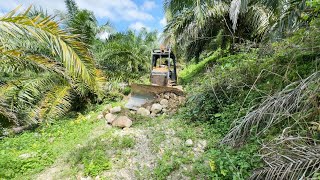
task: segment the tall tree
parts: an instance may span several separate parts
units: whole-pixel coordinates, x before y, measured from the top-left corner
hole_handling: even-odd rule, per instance
[[[103,80],[96,69],[92,58],[87,46],[83,43],[76,40],[79,35],[72,35],[60,29],[59,24],[54,21],[52,17],[48,16],[43,18],[39,15],[34,17],[26,16],[30,11],[30,7],[26,12],[18,13],[18,8],[0,18],[0,71],[1,75],[0,86],[0,114],[6,120],[18,125],[39,123],[57,118],[70,110],[73,101],[77,96],[85,97],[90,93],[92,94],[101,95],[100,86],[100,80]]]
[[[152,49],[158,46],[157,43],[157,32],[148,32],[144,29],[138,33],[131,31],[124,33],[118,33],[111,35],[107,41],[96,45],[93,49],[94,49],[95,59],[97,60],[99,68],[106,70],[108,75],[112,77],[117,77],[134,78],[138,77],[142,74],[149,70],[150,58],[150,54]]]
[[[101,26],[99,26],[98,22],[93,12],[90,11],[85,9],[79,9],[75,1],[73,0],[65,0],[65,2],[67,9],[67,14],[64,16],[66,17],[64,21],[65,26],[67,30],[74,34],[80,34],[81,36],[79,37],[81,41],[86,43],[90,45],[92,45],[98,34],[105,32],[111,32],[112,30],[110,23],[108,22]]]
[[[275,31],[279,35],[286,30],[289,30],[298,25],[299,13],[304,10],[305,1],[291,0],[288,1],[282,0],[273,1],[269,0],[230,0],[226,1],[212,0],[199,0],[195,1],[181,0],[165,0],[164,6],[167,14],[168,24],[164,32],[169,36],[168,39],[174,40],[174,42],[190,50],[187,55],[189,57],[198,56],[201,49],[216,40],[217,35],[222,32],[222,36],[226,39],[223,41],[229,41],[233,44],[236,42],[242,42],[246,40],[255,41],[260,41],[273,35]]]

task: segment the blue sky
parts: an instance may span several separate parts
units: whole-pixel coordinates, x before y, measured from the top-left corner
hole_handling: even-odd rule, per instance
[[[90,10],[94,12],[100,24],[104,24],[108,19],[114,27],[115,27],[117,31],[124,31],[128,29],[139,31],[143,27],[144,27],[151,31],[154,30],[158,30],[158,32],[162,32],[162,30],[166,22],[164,18],[163,4],[163,0],[75,0],[78,5],[81,9],[86,9]],[[62,11],[66,11],[64,3],[64,0],[0,0],[0,15],[5,13],[11,10],[20,5],[24,8],[28,7],[29,5],[40,6],[44,9],[47,9],[48,13],[53,13],[57,10]]]

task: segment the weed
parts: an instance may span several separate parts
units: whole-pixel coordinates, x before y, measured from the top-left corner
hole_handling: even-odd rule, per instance
[[[73,164],[73,166],[80,165],[84,165],[84,174],[87,176],[96,176],[100,174],[102,172],[111,168],[111,163],[105,151],[105,144],[100,140],[102,139],[98,138],[88,143],[88,145],[84,147],[82,147],[76,151],[71,155],[71,160]]]
[[[111,146],[116,149],[120,149],[133,148],[135,144],[135,139],[131,137],[127,136],[123,136],[125,137],[115,137],[111,142]]]
[[[53,164],[55,160],[73,149],[77,144],[81,144],[84,140],[88,138],[89,133],[96,127],[102,125],[103,123],[86,119],[85,116],[79,115],[76,120],[67,119],[58,121],[50,125],[45,125],[33,131],[27,131],[18,136],[5,138],[0,141],[0,178],[9,179],[17,178],[18,179],[24,179],[37,173],[49,166]]]

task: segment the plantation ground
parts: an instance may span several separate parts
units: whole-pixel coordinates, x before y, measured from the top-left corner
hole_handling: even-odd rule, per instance
[[[19,136],[4,139],[0,145],[2,155],[7,157],[0,160],[0,164],[2,168],[0,171],[1,178],[30,179],[61,179],[87,177],[89,176],[110,179],[144,179],[148,178],[163,179],[190,179],[193,177],[205,176],[205,174],[195,174],[193,170],[199,167],[199,163],[204,156],[204,151],[210,144],[215,143],[214,137],[211,139],[205,139],[205,134],[209,130],[204,126],[200,126],[188,124],[177,117],[163,116],[152,119],[141,118],[141,120],[134,121],[133,126],[129,129],[118,129],[107,126],[104,120],[97,120],[96,118],[103,106],[99,108],[85,115],[78,115],[78,117],[72,120],[69,119],[43,129],[41,128],[35,131],[26,132]],[[205,164],[201,164],[202,168],[210,169],[210,164],[208,159]],[[184,142],[189,139],[193,141],[192,145],[188,145]]]

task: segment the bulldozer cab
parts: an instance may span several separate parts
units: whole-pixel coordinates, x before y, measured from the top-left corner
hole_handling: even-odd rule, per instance
[[[151,85],[141,84],[131,84],[131,94],[129,95],[129,99],[125,107],[129,109],[136,110],[148,102],[152,101],[159,94],[170,92],[178,95],[182,95],[183,91],[177,87],[177,75],[176,60],[175,56],[170,49],[156,49],[152,51],[150,80]]]
[[[150,76],[150,80],[152,85],[163,86],[175,86],[177,82],[176,60],[175,56],[170,49],[156,49],[152,51],[152,63],[151,61],[152,67]]]

